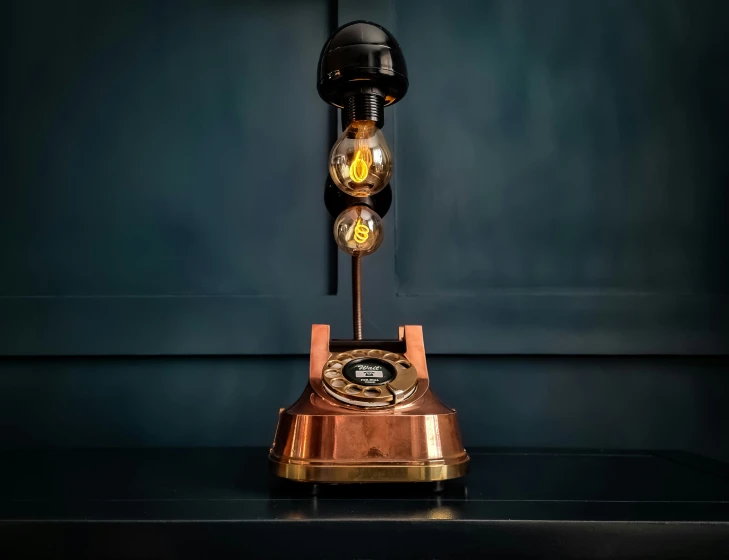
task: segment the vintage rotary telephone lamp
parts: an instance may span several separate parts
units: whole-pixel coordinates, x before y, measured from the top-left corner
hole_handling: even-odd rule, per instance
[[[318,66],[318,91],[323,100],[341,109],[342,133],[332,149],[325,195],[326,208],[335,219],[334,236],[338,246],[352,256],[354,340],[331,340],[329,325],[312,326],[309,383],[300,399],[288,409],[282,409],[269,458],[275,474],[287,479],[315,483],[418,482],[440,481],[465,475],[469,459],[463,447],[455,411],[444,406],[430,390],[421,326],[400,326],[398,339],[381,341],[362,340],[360,259],[378,249],[384,237],[382,219],[391,205],[393,158],[381,130],[385,123],[384,108],[399,101],[408,89],[407,68],[398,43],[388,31],[373,23],[358,21],[339,28],[324,46]]]

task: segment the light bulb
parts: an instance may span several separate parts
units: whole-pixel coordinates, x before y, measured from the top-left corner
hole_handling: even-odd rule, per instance
[[[337,245],[344,251],[352,255],[367,255],[378,249],[384,238],[382,219],[376,212],[367,206],[358,204],[349,207],[339,214],[334,225],[334,235]]]
[[[371,196],[382,190],[389,182],[392,176],[393,165],[392,156],[381,130],[377,127],[374,121],[360,120],[351,123],[344,131],[332,148],[330,156],[330,174],[337,187],[350,196],[361,197]]]

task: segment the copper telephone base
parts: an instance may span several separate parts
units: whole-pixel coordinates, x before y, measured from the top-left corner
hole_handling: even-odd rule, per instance
[[[470,458],[463,447],[455,411],[444,406],[430,390],[421,326],[400,327],[400,337],[405,352],[396,353],[376,348],[330,349],[329,325],[313,325],[309,383],[299,400],[288,409],[281,409],[276,433],[269,457],[272,469],[277,476],[294,481],[324,483],[436,482],[465,476]]]

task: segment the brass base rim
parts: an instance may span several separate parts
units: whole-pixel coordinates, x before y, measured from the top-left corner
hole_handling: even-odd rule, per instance
[[[421,464],[417,465],[408,464],[366,463],[338,464],[299,464],[282,461],[270,455],[269,460],[273,474],[279,477],[300,482],[335,483],[376,483],[399,482],[435,482],[464,477],[468,471],[470,458],[466,455],[450,463]]]

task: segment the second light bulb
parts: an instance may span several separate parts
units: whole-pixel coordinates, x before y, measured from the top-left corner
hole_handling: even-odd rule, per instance
[[[334,228],[334,235],[337,245],[344,251],[354,256],[364,256],[376,251],[382,243],[384,236],[381,217],[373,210],[366,205],[356,204],[344,210],[335,221]]]

